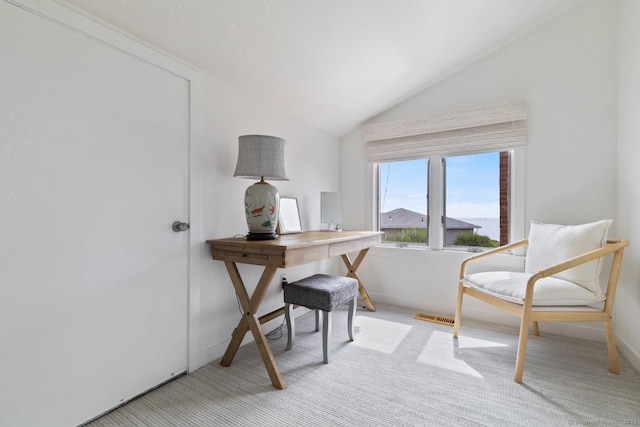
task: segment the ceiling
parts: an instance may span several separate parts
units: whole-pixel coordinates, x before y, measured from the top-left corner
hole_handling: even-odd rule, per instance
[[[255,97],[334,136],[344,135],[365,120],[397,103],[574,5],[579,0],[95,0],[57,0],[98,19],[249,92]]]

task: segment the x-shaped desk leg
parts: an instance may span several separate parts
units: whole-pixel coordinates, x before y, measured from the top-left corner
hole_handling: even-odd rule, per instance
[[[347,277],[354,278],[358,280],[360,297],[362,297],[367,310],[374,312],[376,310],[370,299],[368,294],[366,290],[356,272],[369,250],[369,248],[365,248],[359,252],[354,263],[352,263],[348,255],[349,254],[343,254],[342,257],[344,263],[348,270]]]
[[[220,362],[222,366],[229,366],[238,350],[246,333],[251,330],[259,351],[272,383],[277,389],[284,389],[285,385],[266,338],[262,332],[259,319],[256,313],[277,270],[275,267],[265,267],[261,277],[250,299],[235,262],[225,261],[225,264],[243,311],[243,316],[233,333],[232,338],[223,357]]]

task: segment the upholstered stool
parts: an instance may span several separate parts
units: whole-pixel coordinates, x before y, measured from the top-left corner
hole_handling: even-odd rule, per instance
[[[331,326],[332,322],[331,313],[334,309],[348,302],[349,306],[348,323],[348,332],[350,340],[353,341],[353,322],[355,315],[358,290],[358,280],[351,278],[327,275],[323,274],[318,274],[290,283],[284,284],[285,315],[288,331],[287,351],[292,349],[295,336],[295,326],[293,314],[293,305],[300,305],[315,310],[316,320],[316,331],[319,331],[319,321],[320,311],[323,315],[323,351],[324,363],[329,363],[329,337],[331,333]]]

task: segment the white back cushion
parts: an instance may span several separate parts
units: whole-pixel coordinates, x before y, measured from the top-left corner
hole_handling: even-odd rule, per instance
[[[529,243],[525,264],[525,272],[531,274],[574,257],[599,248],[606,244],[608,232],[613,220],[602,220],[596,222],[579,225],[563,225],[538,223],[532,221],[528,239]],[[554,276],[577,284],[592,292],[597,296],[602,296],[599,280],[601,265],[601,258],[558,273]]]

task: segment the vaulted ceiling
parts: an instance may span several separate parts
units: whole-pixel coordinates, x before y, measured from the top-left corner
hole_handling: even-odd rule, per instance
[[[100,20],[249,92],[259,99],[332,135],[341,136],[368,118],[386,109],[567,9],[582,0],[92,0],[57,0]]]

